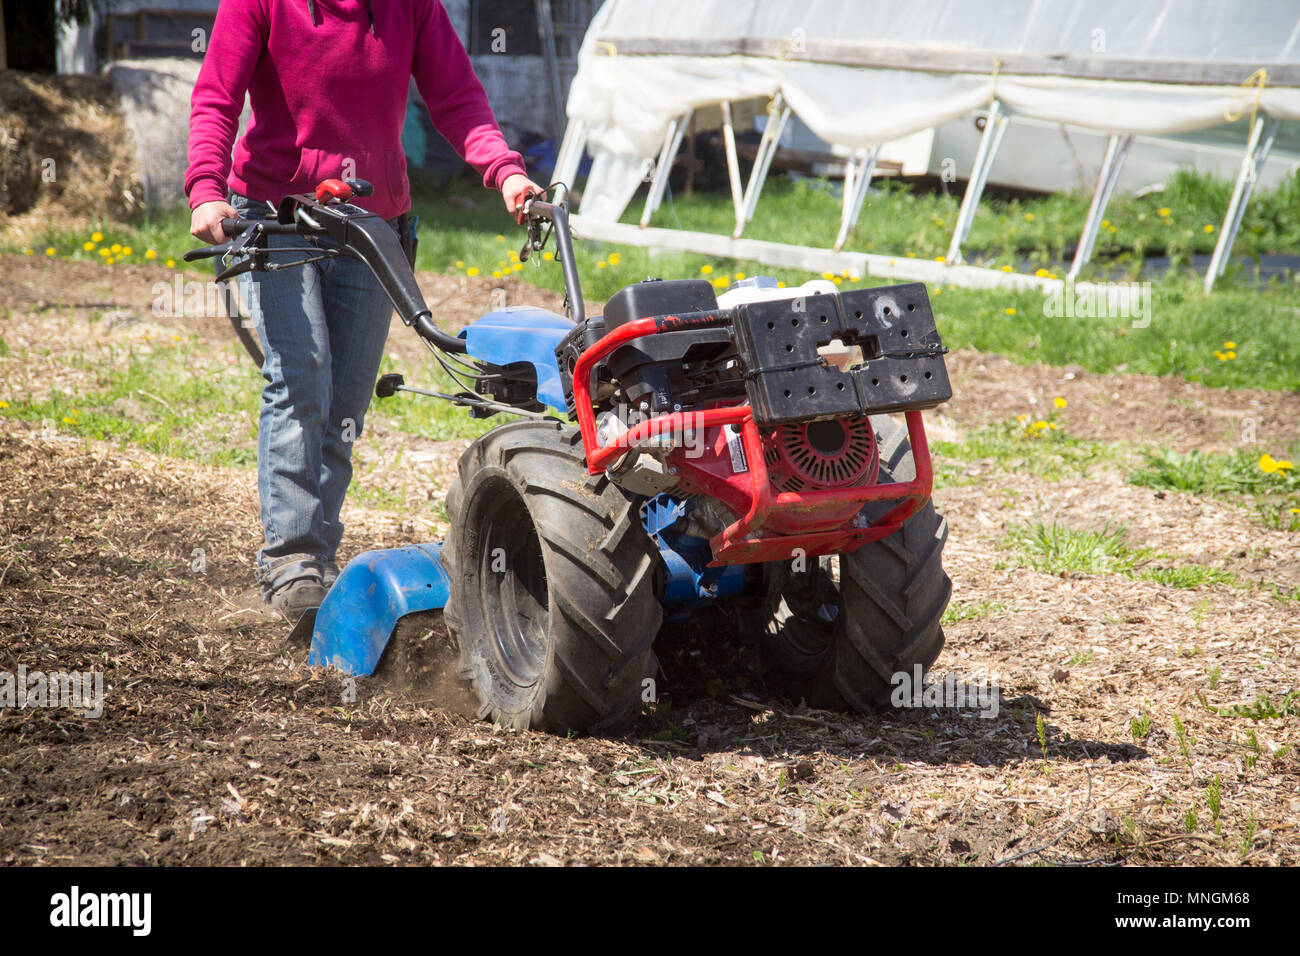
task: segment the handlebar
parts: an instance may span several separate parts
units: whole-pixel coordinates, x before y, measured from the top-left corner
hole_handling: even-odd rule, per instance
[[[576,326],[585,322],[585,305],[574,254],[567,206],[532,199],[525,205],[524,216],[530,228],[529,238],[520,254],[521,261],[527,261],[532,252],[542,245],[540,238],[534,234],[533,223],[552,222],[557,244],[556,258],[561,265],[571,317]]]
[[[412,326],[423,339],[444,352],[465,354],[467,341],[439,330],[417,284],[399,237],[381,217],[344,202],[327,202],[309,194],[286,197],[273,219],[226,218],[221,223],[228,242],[186,252],[183,257],[187,262],[229,256],[240,261],[219,274],[219,281],[247,271],[277,269],[300,263],[269,263],[271,251],[309,251],[318,248],[325,257],[346,256],[363,261],[376,276],[405,324]],[[529,227],[529,240],[519,258],[524,262],[544,245],[540,223],[549,222],[557,241],[556,258],[561,264],[570,316],[576,325],[585,323],[585,306],[575,258],[567,205],[538,200],[534,195],[524,204],[522,217]],[[315,247],[303,250],[267,247],[266,236],[291,235],[307,238],[329,238],[339,248]]]

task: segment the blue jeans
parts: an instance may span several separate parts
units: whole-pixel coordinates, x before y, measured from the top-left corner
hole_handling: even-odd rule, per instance
[[[344,529],[339,516],[352,475],[351,456],[354,441],[360,436],[381,362],[393,311],[391,302],[368,267],[357,259],[339,258],[273,272],[247,273],[239,277],[240,291],[265,352],[258,440],[258,487],[265,544],[257,556],[258,578],[264,597],[296,579],[323,575],[325,566],[334,562]],[[231,202],[244,218],[256,218],[268,210],[236,195]],[[270,236],[270,248],[308,245],[305,239],[293,236]],[[293,262],[309,256],[308,252],[272,254],[272,262]],[[321,248],[336,247],[331,240],[319,239]]]

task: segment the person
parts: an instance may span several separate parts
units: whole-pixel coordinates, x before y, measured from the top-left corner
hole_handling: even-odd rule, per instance
[[[440,0],[222,0],[192,98],[186,192],[192,212],[191,234],[210,245],[225,241],[222,219],[266,217],[283,196],[311,191],[327,178],[362,179],[374,184],[373,196],[353,201],[388,220],[399,233],[409,228],[409,184],[400,140],[413,76],[434,125],[521,223],[523,203],[541,189],[529,180],[521,156],[506,145],[480,82]],[[247,304],[265,355],[258,441],[258,490],[265,543],[257,554],[257,576],[263,598],[291,622],[320,603],[338,573],[336,558],[344,528],[339,516],[352,474],[352,443],[361,433],[392,317],[392,306],[373,274],[358,260],[341,256],[296,268],[241,275],[241,298]],[[246,93],[252,109],[246,134],[235,143]],[[271,237],[272,247],[305,243],[291,237]]]

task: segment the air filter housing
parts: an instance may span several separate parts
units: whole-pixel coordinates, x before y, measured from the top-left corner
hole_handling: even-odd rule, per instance
[[[779,492],[798,492],[820,488],[839,488],[875,483],[878,474],[879,460],[874,429],[866,416],[786,424],[770,432],[765,441],[765,458],[772,484]]]

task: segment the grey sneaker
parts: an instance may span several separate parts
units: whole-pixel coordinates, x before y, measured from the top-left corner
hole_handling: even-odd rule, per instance
[[[297,579],[279,588],[270,596],[269,603],[274,609],[283,615],[290,624],[296,624],[306,611],[319,608],[325,597],[327,590],[321,580],[313,576]]]
[[[336,562],[332,560],[323,562],[323,585],[327,591],[332,588],[340,574],[340,570]]]

